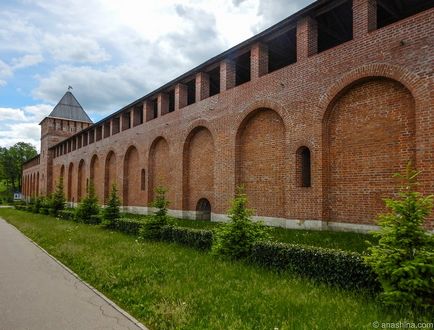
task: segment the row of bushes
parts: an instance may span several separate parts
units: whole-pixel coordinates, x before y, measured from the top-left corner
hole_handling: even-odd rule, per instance
[[[247,257],[246,261],[279,271],[288,270],[304,276],[347,289],[361,289],[378,290],[379,284],[371,268],[363,263],[361,254],[309,246],[270,242],[259,242],[252,245],[251,251]],[[158,233],[153,239],[185,245],[199,250],[208,251],[212,248],[214,235],[213,231],[179,227],[168,225],[161,228]],[[115,229],[131,235],[139,235],[145,225],[143,221],[123,218],[116,220]]]

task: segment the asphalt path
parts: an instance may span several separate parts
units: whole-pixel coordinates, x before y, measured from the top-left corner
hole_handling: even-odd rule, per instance
[[[63,329],[67,330],[108,329],[146,329],[145,327],[93,288],[79,279],[75,274],[22,234],[17,229],[0,218],[0,330],[56,330]]]

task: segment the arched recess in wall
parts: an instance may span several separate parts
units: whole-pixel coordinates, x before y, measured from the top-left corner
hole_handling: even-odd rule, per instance
[[[242,122],[237,132],[236,141],[236,184],[244,186],[245,190],[249,200],[249,206],[255,210],[257,215],[275,217],[285,217],[285,177],[290,174],[285,172],[285,128],[283,120],[278,113],[273,110],[266,108],[261,108],[250,113]]]
[[[100,203],[103,201],[103,182],[100,163],[98,156],[96,154],[91,158],[90,167],[90,182],[94,185],[95,191],[96,194]]]
[[[372,77],[356,81],[342,90],[329,105],[323,119],[323,143],[325,152],[323,154],[323,188],[325,193],[324,206],[324,218],[329,221],[372,224],[377,214],[385,211],[383,198],[391,195],[396,189],[396,183],[392,176],[395,172],[400,172],[410,160],[414,162],[415,158],[415,101],[409,90],[400,83],[391,79],[379,77]]]
[[[67,200],[71,202],[72,202],[74,198],[73,193],[73,173],[74,167],[72,161],[69,165],[68,170],[67,190]]]
[[[215,154],[214,141],[211,132],[205,126],[200,126],[193,129],[188,136],[184,144],[183,157],[183,210],[197,211],[197,204],[200,199],[206,199],[210,205],[214,205],[214,170]]]
[[[33,197],[33,185],[34,181],[33,178],[33,174],[30,174],[30,196]]]
[[[139,155],[136,147],[130,146],[127,151],[124,158],[124,164],[123,187],[123,205],[127,206],[137,206],[145,204],[141,197],[141,180],[142,182],[141,174],[141,170],[139,162]]]
[[[311,187],[311,152],[309,148],[305,146],[302,146],[297,149],[296,154],[296,183],[297,187],[302,187],[306,188]]]
[[[107,155],[105,163],[104,180],[104,202],[106,203],[108,200],[112,185],[117,183],[116,157],[115,153],[111,150]]]
[[[158,187],[163,187],[168,190],[166,196],[173,206],[173,201],[172,197],[174,193],[171,184],[171,164],[169,150],[169,146],[166,140],[162,137],[158,137],[151,145],[149,153],[149,174],[148,197],[148,202],[153,201],[155,196],[155,189]]]
[[[65,172],[65,167],[63,164],[60,169],[60,178],[61,176],[64,180]]]
[[[37,172],[36,177],[36,195],[38,198],[39,194],[39,180],[40,180],[39,176],[39,172]]]
[[[85,196],[86,192],[86,183],[85,164],[85,160],[81,159],[78,166],[77,185],[77,202],[78,202]]]

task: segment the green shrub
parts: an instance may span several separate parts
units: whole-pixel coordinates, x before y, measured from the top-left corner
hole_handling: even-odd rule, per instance
[[[169,217],[167,216],[169,201],[165,198],[166,189],[162,187],[157,187],[155,191],[156,191],[156,198],[151,205],[158,210],[155,213],[145,221],[141,229],[140,234],[141,237],[147,239],[160,239],[161,229],[164,227],[169,225]]]
[[[196,249],[203,250],[210,250],[212,245],[213,237],[212,231],[206,230],[195,229],[180,227],[166,226],[161,229],[160,234],[160,239],[163,241],[176,243],[192,247]]]
[[[368,248],[369,254],[364,260],[375,270],[383,289],[381,297],[386,304],[393,305],[405,305],[415,307],[434,307],[434,236],[429,234],[423,227],[424,220],[431,212],[433,205],[433,196],[424,196],[416,191],[418,173],[408,164],[405,175],[395,174],[404,181],[397,199],[385,199],[386,205],[392,212],[379,216],[380,231],[373,234],[379,238],[379,244]]]
[[[116,185],[114,184],[113,183],[109,199],[107,206],[103,209],[102,213],[102,217],[105,225],[110,228],[114,228],[115,226],[115,222],[119,217],[120,219],[120,207],[121,203],[117,192]]]
[[[366,289],[374,291],[378,290],[379,286],[372,268],[365,264],[361,255],[356,253],[317,247],[273,242],[260,242],[254,244],[248,259],[251,262],[272,269],[284,271],[288,271],[320,281],[329,284],[339,286],[346,289]]]
[[[38,197],[34,198],[32,205],[32,212],[35,213],[39,213],[40,209],[42,205],[42,198]]]
[[[48,215],[49,213],[47,208],[42,207],[39,209],[39,213],[44,215]]]
[[[141,221],[132,219],[124,218],[119,218],[114,222],[115,224],[115,229],[130,235],[137,235],[140,233],[141,229],[145,222]]]
[[[63,209],[65,210],[61,210],[58,212],[58,216],[60,219],[67,220],[74,220],[75,216],[75,210],[73,209]]]
[[[50,207],[49,209],[48,207],[48,214],[51,216],[57,216],[56,210],[55,209]]]
[[[93,225],[100,224],[102,221],[102,216],[99,214],[93,214],[95,215],[91,215],[88,223],[91,224],[95,224]]]
[[[60,177],[59,182],[57,183],[55,191],[52,195],[50,199],[49,207],[53,210],[55,215],[57,215],[59,211],[63,210],[65,208],[65,204],[66,202],[64,194],[63,177]]]
[[[228,212],[230,218],[229,222],[218,227],[215,230],[214,240],[212,250],[214,254],[221,255],[236,259],[246,257],[250,254],[253,244],[262,241],[269,239],[270,237],[268,228],[259,222],[254,222],[251,220],[252,210],[247,208],[247,197],[242,188],[238,188],[235,198],[232,203],[232,207]]]
[[[76,220],[86,223],[93,223],[94,219],[92,219],[92,216],[100,214],[100,208],[96,194],[94,185],[92,181],[90,181],[87,192],[86,196],[81,200],[76,209],[75,216]]]

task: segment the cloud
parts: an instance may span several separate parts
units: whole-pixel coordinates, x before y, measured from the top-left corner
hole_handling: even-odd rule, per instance
[[[94,63],[106,61],[110,59],[110,55],[99,45],[97,41],[87,38],[79,36],[75,36],[70,34],[55,35],[51,34],[46,34],[44,38],[43,43],[47,48],[54,59],[59,61],[70,62],[94,62]]]
[[[13,72],[11,67],[0,59],[0,87],[6,85],[7,81],[8,78],[12,76]]]
[[[7,121],[5,120],[14,121],[22,121],[26,119],[25,115],[23,110],[14,108],[0,108],[0,121]]]
[[[12,67],[14,70],[28,67],[33,66],[42,62],[44,58],[41,54],[28,54],[18,58],[14,58],[12,61]]]
[[[43,104],[36,105],[26,106],[22,108],[0,108],[0,128],[2,128],[9,122],[21,121],[22,122],[36,122],[38,123],[52,111],[53,105]]]
[[[260,22],[255,29],[255,34],[273,25],[296,12],[301,9],[314,2],[316,0],[295,0],[291,1],[283,0],[259,0],[258,14],[261,18]]]
[[[38,124],[34,123],[21,123],[17,124],[10,124],[6,125],[6,129],[0,129],[0,146],[10,147],[11,146],[18,142],[24,142],[29,143],[37,147],[39,151],[40,128]]]

